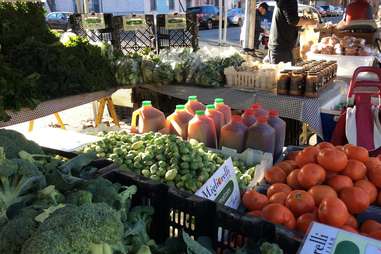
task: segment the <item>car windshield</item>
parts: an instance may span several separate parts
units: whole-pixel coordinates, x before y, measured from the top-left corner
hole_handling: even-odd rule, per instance
[[[193,8],[188,8],[187,11],[191,13],[201,13],[202,12],[202,8],[200,7],[191,7]]]
[[[228,10],[227,14],[230,15],[235,15],[240,13],[240,9],[231,9],[229,10]]]
[[[329,10],[330,9],[329,6],[320,6],[321,9],[325,10]]]

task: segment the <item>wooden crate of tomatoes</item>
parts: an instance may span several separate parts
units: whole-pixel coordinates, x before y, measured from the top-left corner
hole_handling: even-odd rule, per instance
[[[364,148],[352,145],[335,146],[327,142],[323,142],[315,146],[306,147],[302,150],[289,153],[284,161],[278,163],[265,172],[265,181],[269,186],[264,194],[251,189],[244,193],[242,199],[248,215],[260,217],[275,224],[279,224],[290,230],[306,233],[310,225],[314,221],[381,240],[381,208],[376,206],[381,206],[381,159],[374,157],[369,157],[368,151]]]

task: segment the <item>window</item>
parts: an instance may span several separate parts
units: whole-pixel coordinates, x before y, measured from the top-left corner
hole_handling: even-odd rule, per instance
[[[151,9],[151,11],[156,11],[157,9],[156,0],[151,0],[151,5],[150,3]]]
[[[57,17],[56,13],[52,13],[48,15],[47,18],[50,19],[56,19]]]
[[[174,10],[175,8],[175,4],[174,0],[169,0],[169,10]]]
[[[65,17],[66,16],[62,13],[58,13],[56,17],[58,18],[56,19],[64,19]]]

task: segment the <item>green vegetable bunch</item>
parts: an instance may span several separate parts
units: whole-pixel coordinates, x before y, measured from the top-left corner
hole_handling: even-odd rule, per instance
[[[189,142],[185,141],[178,137],[173,135],[165,135],[157,133],[149,133],[141,135],[132,135],[123,131],[121,132],[110,132],[104,136],[102,140],[96,143],[91,144],[84,148],[84,152],[96,152],[98,157],[110,159],[119,164],[122,170],[130,170],[156,181],[160,181],[184,190],[192,192],[196,192],[224,162],[225,158],[220,154],[207,150],[204,144],[193,141]],[[246,172],[244,164],[238,161],[234,161],[235,169],[242,187],[246,186],[250,181],[254,173],[252,169]]]

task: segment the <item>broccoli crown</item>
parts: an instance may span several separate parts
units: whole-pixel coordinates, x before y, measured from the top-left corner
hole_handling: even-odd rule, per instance
[[[93,196],[91,192],[82,190],[78,190],[80,191],[72,192],[68,193],[68,194],[66,197],[66,203],[75,205],[80,206],[84,204],[92,203]]]
[[[0,253],[15,254],[19,254],[25,241],[30,238],[37,228],[39,224],[33,218],[39,213],[36,211],[29,211],[29,210],[24,213],[23,211],[20,215],[13,219],[8,221],[1,229],[0,234]]]
[[[4,152],[7,158],[9,159],[18,158],[18,153],[23,150],[29,153],[34,154],[44,154],[44,153],[39,145],[38,145],[34,142],[26,139],[25,136],[18,132],[13,130],[4,129],[0,129],[0,146],[4,148]]]
[[[124,227],[121,221],[120,214],[106,204],[101,203],[95,204],[85,204],[81,206],[68,205],[60,209],[55,212],[41,224],[33,236],[25,242],[21,254],[60,254],[69,253],[74,254],[79,253],[84,254],[95,253],[95,246],[118,246],[122,241],[124,231]],[[59,237],[54,236],[59,234]]]
[[[9,207],[15,204],[24,203],[30,199],[36,191],[44,187],[46,183],[44,175],[40,172],[38,168],[30,162],[18,159],[14,159],[10,160],[4,160],[0,162],[0,218]]]
[[[85,182],[81,189],[91,192],[93,196],[93,202],[96,203],[101,203],[103,202],[111,206],[111,207],[115,207],[120,198],[119,193],[119,189],[110,181],[102,177],[99,177]]]

